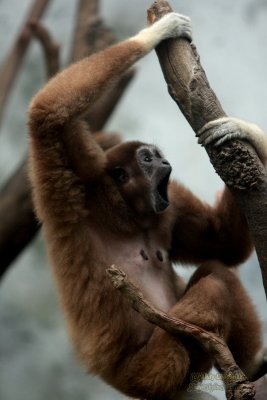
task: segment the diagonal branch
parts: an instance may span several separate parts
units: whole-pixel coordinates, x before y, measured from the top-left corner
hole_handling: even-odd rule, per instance
[[[16,76],[20,68],[26,52],[29,46],[30,42],[32,38],[31,32],[28,25],[30,21],[35,20],[39,20],[43,14],[50,0],[35,0],[32,5],[32,6],[17,38],[16,39],[14,44],[6,59],[0,69],[0,121],[3,115],[5,105]]]
[[[238,202],[248,221],[249,226],[255,245],[261,268],[265,290],[267,295],[267,178],[265,170],[251,146],[239,141],[234,141],[223,146],[217,151],[208,146],[206,150],[215,169],[227,185]],[[208,122],[226,115],[209,84],[202,66],[195,46],[184,39],[166,40],[158,46],[156,50],[167,85],[169,92],[196,133]],[[148,11],[148,18],[150,24],[172,10],[167,1],[163,0],[154,1],[152,6]]]
[[[192,338],[198,342],[206,352],[214,357],[222,374],[222,378],[225,384],[227,393],[227,398],[234,400],[253,400],[255,395],[255,390],[253,384],[249,382],[244,374],[236,364],[230,351],[224,341],[215,335],[210,333],[199,327],[179,319],[174,318],[152,306],[144,297],[140,290],[129,281],[125,273],[113,266],[107,270],[107,274],[111,281],[114,287],[120,291],[130,304],[133,309],[141,314],[147,321],[160,327],[172,335],[180,337],[188,337]]]
[[[32,202],[30,192],[29,183],[27,179],[27,164],[24,160],[22,163],[14,174],[0,191],[0,275],[0,279],[5,272],[7,268],[11,263],[21,252],[29,242],[37,231],[38,229],[38,225],[34,215]]]

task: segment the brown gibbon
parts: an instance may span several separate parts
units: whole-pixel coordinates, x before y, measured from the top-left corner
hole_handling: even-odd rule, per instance
[[[140,289],[152,304],[174,316],[195,324],[224,338],[239,365],[252,380],[263,360],[261,325],[245,289],[230,268],[245,260],[250,255],[253,246],[245,219],[228,190],[225,189],[219,202],[213,207],[205,204],[179,183],[170,180],[171,166],[157,146],[136,142],[120,143],[104,151],[96,141],[83,120],[83,115],[116,81],[131,66],[164,39],[175,37],[191,38],[191,26],[189,18],[175,13],[170,13],[135,36],[81,61],[69,67],[50,80],[32,101],[29,109],[30,161],[30,173],[36,213],[43,226],[43,231],[61,302],[65,312],[70,335],[77,353],[88,369],[128,396],[150,399],[175,399],[188,386],[191,372],[208,372],[214,361],[195,342],[172,336],[147,322],[129,306],[120,293],[114,289],[105,272],[113,263],[119,266]],[[172,266],[176,262],[201,264],[186,287],[181,278],[177,277]],[[216,132],[210,127],[201,135],[203,142],[210,137],[216,142]],[[245,123],[244,132],[250,132]]]

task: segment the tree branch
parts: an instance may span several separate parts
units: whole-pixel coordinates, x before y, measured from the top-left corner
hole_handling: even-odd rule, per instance
[[[71,60],[76,61],[92,54],[96,52],[101,51],[115,43],[116,40],[112,30],[107,27],[99,16],[99,10],[98,1],[80,0],[77,12],[78,17],[75,32],[71,54]],[[102,129],[110,116],[114,111],[125,90],[128,86],[134,75],[134,69],[132,68],[124,74],[118,82],[109,90],[101,98],[89,111],[86,118],[92,132],[98,131]]]
[[[8,268],[11,263],[30,241],[34,236],[38,228],[32,209],[32,202],[27,180],[26,169],[27,160],[25,159],[22,164],[17,170],[5,186],[5,190],[0,193],[0,216],[10,215],[10,218],[0,218],[0,278]],[[105,26],[96,13],[98,9],[98,0],[80,0],[78,8],[74,45],[75,49],[75,54],[71,57],[77,60],[84,56],[84,52],[90,54],[103,49],[114,42],[114,36],[111,31]],[[133,71],[126,74],[120,81],[105,97],[102,102],[97,104],[91,111],[88,118],[92,131],[98,131],[103,127],[122,95],[133,75]],[[58,45],[54,42],[45,28],[33,19],[31,15],[31,27],[43,47],[47,69],[47,74],[49,77],[57,71],[59,64]],[[114,135],[108,135],[106,139],[102,135],[98,136],[102,146],[109,146],[118,142],[118,137]],[[18,237],[15,242],[12,237]],[[86,25],[88,20],[93,22]],[[13,182],[18,182],[14,185],[13,186]],[[23,203],[20,199],[24,199]],[[9,244],[12,243],[12,248]]]
[[[3,115],[5,105],[16,76],[20,68],[26,52],[29,46],[32,37],[31,32],[29,28],[29,22],[33,20],[37,20],[41,18],[50,0],[35,0],[33,3],[31,8],[19,34],[15,41],[13,46],[6,59],[0,69],[0,121]]]
[[[0,267],[0,277],[3,276],[8,267],[33,238],[39,227],[34,214],[30,188],[27,173],[27,158],[26,156],[13,175],[0,191],[0,258],[1,262]],[[40,42],[44,52],[44,56],[47,72],[47,76],[50,77],[58,71],[59,67],[59,46],[54,42],[47,29],[37,21],[30,21],[29,25]]]
[[[38,230],[38,225],[34,215],[32,202],[30,194],[29,183],[27,180],[27,174],[26,170],[27,166],[25,161],[24,161],[2,189],[0,193],[0,235],[0,278],[2,277],[7,268],[11,263],[26,246]]]
[[[42,46],[41,46],[44,53],[44,58],[46,65],[46,74],[48,78],[50,78],[57,73],[60,69],[60,45],[55,42],[51,36],[49,32],[40,22],[32,20],[29,24],[30,28],[31,28],[34,35],[39,41]]]
[[[130,304],[133,309],[141,314],[147,321],[160,327],[172,335],[180,337],[189,337],[197,341],[207,353],[213,356],[220,369],[226,389],[227,399],[236,400],[253,400],[255,396],[255,392],[254,385],[248,381],[246,377],[236,364],[230,351],[224,341],[215,335],[210,333],[199,327],[179,319],[174,318],[152,306],[144,297],[140,290],[129,281],[125,273],[113,266],[107,270],[107,274],[115,288],[120,291]]]
[[[247,218],[258,256],[261,268],[265,290],[267,295],[267,178],[265,169],[251,146],[239,141],[234,141],[223,146],[217,151],[208,146],[206,150],[215,169],[230,189]],[[170,94],[178,105],[195,132],[196,132],[208,122],[226,115],[209,84],[202,66],[195,46],[184,39],[173,39],[165,41],[158,46],[156,50],[167,85]],[[150,24],[172,10],[167,1],[159,0],[154,2],[148,12],[148,20]]]
[[[70,62],[74,62],[98,51],[109,45],[113,42],[114,38],[110,31],[111,38],[107,38],[107,35],[100,35],[103,41],[102,48],[98,48],[96,44],[95,35],[99,36],[98,33],[97,28],[92,32],[92,27],[95,21],[99,20],[99,0],[93,0],[90,1],[86,0],[79,0],[79,3],[77,7],[76,21],[71,52]]]

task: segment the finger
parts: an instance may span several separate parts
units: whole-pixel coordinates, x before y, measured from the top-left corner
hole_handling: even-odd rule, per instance
[[[236,139],[243,139],[246,137],[239,132],[235,132],[237,133],[231,133],[223,137],[214,144],[215,147],[218,147],[225,143],[225,142]]]
[[[218,128],[228,123],[230,123],[228,118],[222,118],[217,120],[211,121],[206,124],[197,132],[197,136],[199,136],[203,134],[204,132],[214,128],[220,129]]]
[[[220,128],[219,130],[215,128],[213,132],[210,129],[209,131],[202,134],[200,138],[199,136],[198,143],[200,144],[204,144],[206,145],[211,143],[212,142],[217,140],[226,135],[229,131],[226,129],[222,129]]]
[[[176,13],[174,14],[176,15],[182,20],[186,21],[187,23],[191,23],[191,18],[182,14]]]

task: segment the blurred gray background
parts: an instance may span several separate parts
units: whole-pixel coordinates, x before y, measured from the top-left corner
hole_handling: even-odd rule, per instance
[[[1,282],[0,291],[0,400],[71,400],[118,399],[123,397],[95,378],[87,375],[75,359],[66,334],[63,317],[59,309],[52,278],[46,258],[42,239],[40,234],[14,264]],[[266,78],[267,56],[267,0],[194,0],[188,1],[172,0],[171,4],[176,11],[189,15],[193,20],[194,39],[210,82],[228,114],[255,122],[267,129],[266,105],[267,101]],[[139,63],[138,74],[109,124],[108,128],[124,133],[126,139],[137,139],[158,144],[173,165],[173,177],[182,181],[204,200],[214,202],[216,191],[223,189],[223,184],[214,171],[205,152],[196,142],[194,134],[168,94],[155,54],[152,53]],[[25,125],[27,105],[31,97],[44,81],[44,70],[39,45],[33,44],[28,54],[22,71],[12,93],[1,129],[0,140],[0,183],[2,184],[22,158],[26,150],[26,129]],[[143,27],[146,22],[146,10],[151,1],[141,0],[102,0],[102,14],[121,39],[125,38]],[[62,62],[67,59],[69,42],[73,26],[73,17],[77,2],[73,0],[53,0],[43,19],[58,42],[62,44]],[[0,61],[3,61],[32,0],[0,0]],[[263,321],[266,333],[266,302],[257,261],[255,254],[241,269],[242,280],[252,296]],[[192,273],[192,269],[184,268],[178,270],[188,276]],[[218,390],[215,395],[221,399],[225,398],[222,390]]]

